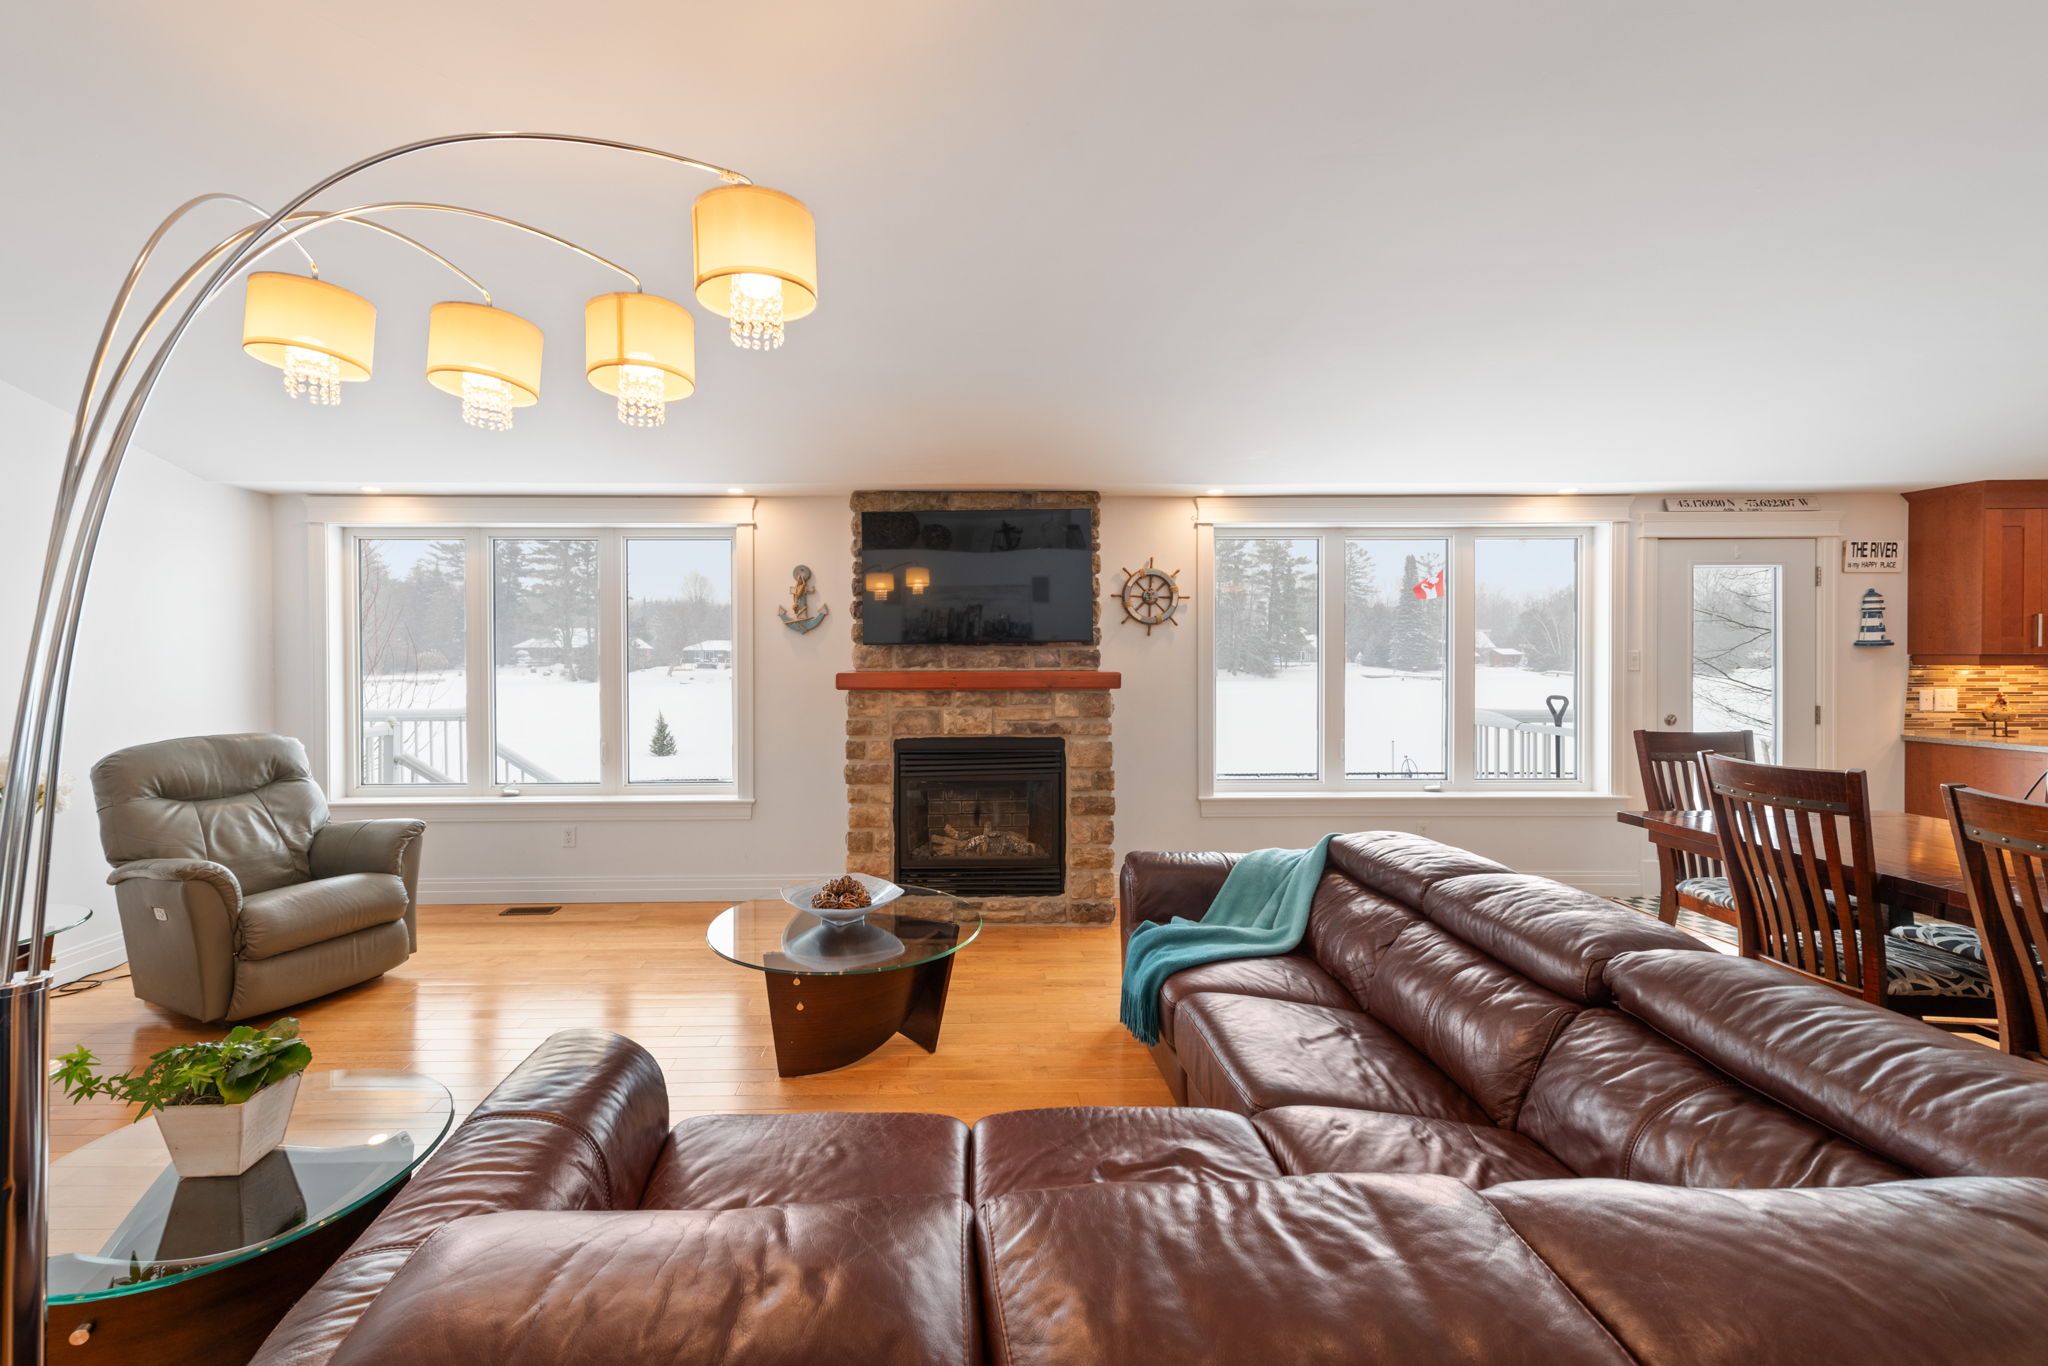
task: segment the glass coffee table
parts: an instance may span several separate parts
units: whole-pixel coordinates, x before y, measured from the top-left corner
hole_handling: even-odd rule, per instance
[[[105,1135],[49,1164],[48,1344],[53,1361],[65,1347],[92,1345],[105,1359],[162,1362],[246,1360],[284,1311],[338,1255],[449,1130],[454,1106],[448,1088],[431,1078],[407,1072],[331,1068],[305,1073],[282,1145],[239,1177],[178,1178],[152,1116]]]
[[[872,1053],[897,1032],[931,1053],[936,1051],[954,954],[977,936],[983,922],[961,899],[937,890],[907,886],[904,897],[850,925],[835,926],[780,899],[739,902],[720,914],[706,931],[709,947],[723,958],[763,973],[779,1075],[807,1075],[846,1066]]]

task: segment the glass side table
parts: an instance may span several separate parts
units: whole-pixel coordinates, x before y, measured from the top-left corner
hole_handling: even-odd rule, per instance
[[[929,1052],[936,1052],[954,954],[977,936],[983,921],[961,899],[936,890],[906,886],[904,898],[851,924],[835,926],[780,899],[739,902],[718,915],[707,931],[707,944],[721,957],[764,974],[778,1073],[783,1076],[807,1075],[846,1066],[872,1053],[897,1032]]]
[[[393,1071],[337,1069],[305,1073],[283,1144],[241,1176],[179,1179],[152,1117],[126,1126],[50,1163],[47,1350],[51,1360],[220,1363],[247,1359],[285,1311],[347,1246],[448,1131],[455,1107],[447,1087],[423,1075]],[[75,1348],[98,1348],[89,1358]]]

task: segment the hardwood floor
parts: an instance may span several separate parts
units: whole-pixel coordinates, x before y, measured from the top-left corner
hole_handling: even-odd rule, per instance
[[[947,1113],[971,1122],[990,1112],[1042,1106],[1171,1104],[1149,1055],[1117,1025],[1118,949],[1113,928],[991,926],[958,955],[938,1053],[934,1055],[897,1036],[870,1057],[837,1072],[787,1079],[776,1076],[762,976],[711,954],[703,930],[724,904],[625,903],[568,905],[554,916],[501,918],[498,906],[427,906],[420,909],[420,952],[385,978],[295,1009],[320,1067],[394,1068],[426,1072],[447,1084],[464,1114],[537,1044],[559,1028],[591,1027],[615,1030],[647,1046],[667,1074],[673,1114],[807,1110],[908,1110]],[[135,999],[125,979],[57,1001],[52,1010],[51,1052],[86,1044],[104,1061],[128,1066],[165,1046],[219,1035]],[[52,1152],[59,1156],[126,1121],[125,1109],[103,1101],[74,1105],[54,1094],[51,1109]]]

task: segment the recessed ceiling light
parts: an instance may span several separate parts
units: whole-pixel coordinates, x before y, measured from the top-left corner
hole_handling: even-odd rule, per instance
[[[367,485],[361,486],[360,491],[367,494],[371,494],[382,493],[381,486],[374,486]]]
[[[1206,491],[1206,496],[1221,496],[1225,491],[1219,488],[1213,488]]]
[[[1579,487],[1572,487],[1563,487],[1558,489],[1557,492],[1562,495],[1568,495],[1580,493]]]
[[[740,487],[730,487],[726,490],[728,494],[735,495],[744,494],[746,490]]]

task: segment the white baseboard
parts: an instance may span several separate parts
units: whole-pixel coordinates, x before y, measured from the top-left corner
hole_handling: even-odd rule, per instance
[[[61,984],[115,967],[125,962],[127,957],[124,941],[117,925],[111,934],[100,934],[89,939],[66,941],[60,936],[54,960],[54,972],[57,982]]]
[[[1654,881],[1645,887],[1641,875],[1607,869],[1590,870],[1527,870],[1583,891],[1603,896],[1631,896],[1642,895],[1656,890]]]
[[[816,873],[793,872],[784,874],[720,874],[535,877],[422,877],[417,894],[421,904],[512,904],[534,902],[693,902],[775,897],[783,887]]]

